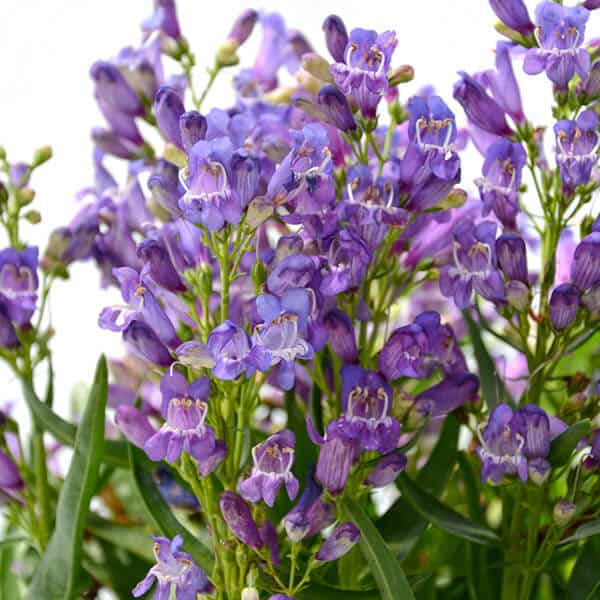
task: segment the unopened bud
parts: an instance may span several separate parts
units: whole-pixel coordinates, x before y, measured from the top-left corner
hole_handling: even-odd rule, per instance
[[[253,199],[250,203],[247,210],[246,222],[252,229],[256,228],[270,217],[273,213],[273,206],[272,202],[262,195]]]
[[[576,505],[566,500],[560,500],[555,504],[553,512],[553,519],[556,524],[561,527],[565,526],[572,520],[576,513],[577,508]]]
[[[238,44],[232,39],[228,39],[218,50],[216,56],[216,63],[218,67],[227,67],[239,64],[239,58],[236,52],[238,48]]]
[[[252,267],[251,272],[251,276],[255,289],[261,289],[265,282],[267,277],[267,271],[265,265],[260,261],[255,261]]]
[[[259,600],[259,596],[258,591],[255,587],[247,587],[242,590],[241,599],[242,600]]]
[[[302,56],[301,65],[303,69],[315,77],[325,82],[331,83],[333,80],[330,71],[330,65],[328,61],[317,53],[313,52],[309,52]]]
[[[0,182],[0,208],[5,204],[7,203],[8,199],[8,192],[6,188],[2,182]]]
[[[322,80],[316,77],[307,71],[303,69],[299,69],[296,74],[296,79],[301,87],[307,92],[311,94],[316,95],[323,84]]]
[[[289,104],[291,100],[292,96],[295,92],[297,88],[291,87],[279,87],[263,95],[265,101],[271,104]]]
[[[436,206],[436,208],[446,209],[457,208],[463,205],[466,201],[467,197],[467,192],[459,188],[454,188],[449,194],[441,203]]]
[[[43,146],[35,151],[32,161],[31,167],[34,168],[38,167],[52,158],[53,152],[51,146]]]
[[[0,146],[0,160],[5,160],[6,158],[6,152],[4,148],[5,147]]]
[[[163,155],[164,159],[180,168],[185,168],[187,165],[187,155],[183,151],[173,144],[167,143],[164,150]]]
[[[33,224],[37,224],[41,222],[42,218],[42,217],[40,212],[36,210],[30,210],[24,214],[24,218],[30,223]]]
[[[35,196],[34,190],[30,188],[24,188],[17,190],[16,195],[17,193],[17,198],[19,206],[22,207],[29,205],[33,200]]]
[[[513,280],[507,283],[506,288],[506,295],[508,303],[519,312],[524,312],[528,310],[530,303],[530,292],[528,286],[521,281]]]
[[[404,83],[414,80],[414,68],[410,65],[401,65],[391,70],[388,74],[388,81],[389,85],[393,87],[398,85]]]

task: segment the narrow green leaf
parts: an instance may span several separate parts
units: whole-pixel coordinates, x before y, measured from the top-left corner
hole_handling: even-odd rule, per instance
[[[413,507],[418,512],[428,521],[440,528],[458,537],[480,544],[488,545],[501,542],[499,536],[493,531],[485,526],[476,524],[457,512],[443,504],[436,498],[421,488],[404,473],[396,479],[403,495]]]
[[[151,472],[141,466],[145,459],[144,452],[130,444],[129,449],[129,455],[132,473],[140,498],[144,504],[152,521],[157,529],[156,533],[160,533],[168,538],[172,538],[176,535],[181,535],[184,541],[184,548],[194,559],[198,565],[208,573],[212,572],[213,560],[213,554],[209,549],[199,542],[197,538],[182,525],[172,512],[170,507],[160,493],[153,479]]]
[[[15,558],[14,547],[11,543],[0,546],[0,599],[13,600],[20,600],[22,596],[20,592],[17,576],[13,569],[13,563]]]
[[[296,594],[297,600],[380,600],[381,596],[378,590],[348,590],[322,585],[313,584]]]
[[[378,530],[359,504],[350,498],[344,498],[342,502],[342,508],[349,518],[359,527],[361,534],[359,545],[368,564],[379,589],[382,600],[414,600],[414,596],[399,562],[385,542]]]
[[[55,529],[37,570],[27,596],[31,600],[42,600],[59,598],[69,600],[76,598],[81,574],[81,554],[84,531],[90,504],[98,475],[104,444],[105,409],[108,391],[106,359],[102,355],[98,362],[93,385],[76,436],[73,455],[67,476],[62,486],[57,505]]]
[[[125,525],[117,523],[104,519],[98,515],[92,514],[89,519],[87,530],[95,536],[129,552],[149,562],[154,562],[154,557],[149,539],[151,533],[147,527],[138,525]]]
[[[458,452],[458,440],[460,424],[454,415],[449,415],[445,420],[439,439],[431,454],[427,463],[419,472],[416,479],[421,487],[437,497],[442,493],[456,463]],[[428,522],[403,498],[399,498],[394,504],[376,523],[377,528],[393,551],[402,558],[408,555],[427,527]]]
[[[586,541],[581,550],[571,574],[568,586],[569,600],[598,600],[600,597],[600,577],[598,567],[600,563],[600,537],[591,537]]]
[[[480,328],[475,322],[467,310],[463,310],[463,316],[468,329],[478,367],[478,373],[482,394],[489,411],[499,402],[510,402],[511,398],[497,373],[496,366],[483,341],[481,335]]]
[[[561,545],[581,540],[596,535],[600,535],[600,518],[591,521],[586,523],[577,528],[577,530],[570,536],[564,539],[560,543]]]
[[[287,427],[294,432],[296,439],[295,464],[294,470],[300,482],[303,483],[311,466],[316,463],[318,455],[318,447],[312,442],[308,436],[306,426],[305,413],[301,408],[297,400],[294,390],[285,393],[285,404],[288,422]],[[318,386],[314,385],[313,390],[318,390]],[[320,403],[320,390],[318,400]]]
[[[27,542],[29,538],[23,537],[10,537],[12,538],[8,538],[0,540],[0,549],[1,549],[8,546],[12,546],[18,544],[22,542]]]
[[[554,466],[560,466],[567,463],[580,440],[591,432],[592,429],[590,419],[585,419],[573,425],[556,437],[551,443],[550,447],[549,462]]]
[[[23,382],[23,390],[26,401],[30,409],[42,427],[59,441],[66,445],[74,447],[77,431],[77,427],[57,415],[48,404],[42,402],[37,396],[29,383]],[[129,465],[127,453],[127,447],[126,442],[106,439],[103,460],[108,463],[118,467],[127,468]]]

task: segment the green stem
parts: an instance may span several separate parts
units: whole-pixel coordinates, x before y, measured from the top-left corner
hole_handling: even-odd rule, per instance
[[[195,102],[196,107],[199,111],[201,107],[208,94],[214,83],[222,67],[216,65],[211,69],[209,71],[209,79],[200,97],[197,102]]]

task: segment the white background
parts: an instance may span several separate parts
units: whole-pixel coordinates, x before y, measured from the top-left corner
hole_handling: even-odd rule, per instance
[[[29,160],[35,147],[51,143],[55,158],[36,172],[32,184],[37,190],[36,207],[43,213],[44,223],[26,231],[28,240],[43,247],[49,231],[70,221],[76,209],[75,193],[92,182],[90,128],[104,123],[93,101],[89,67],[95,60],[113,57],[122,46],[139,43],[139,22],[151,12],[151,0],[0,0],[0,144],[6,148],[11,160]],[[499,37],[492,27],[496,19],[486,0],[390,0],[264,1],[255,8],[282,11],[289,27],[303,30],[319,51],[326,55],[320,24],[329,13],[341,14],[348,28],[395,29],[399,40],[393,64],[412,63],[416,72],[416,82],[400,88],[405,98],[421,86],[431,82],[462,119],[462,112],[451,97],[457,69],[472,72],[493,66],[493,50]],[[77,381],[90,380],[98,354],[102,351],[114,356],[120,353],[119,335],[99,330],[95,322],[102,307],[117,300],[116,294],[98,290],[98,274],[90,264],[74,265],[71,280],[56,285],[51,300],[52,320],[57,332],[54,342],[57,404],[62,413],[66,411],[68,392]],[[238,1],[179,0],[179,12],[182,29],[196,55],[198,88],[202,89],[205,78],[203,67],[211,64],[214,52],[224,39],[235,16],[250,4]],[[545,77],[527,78],[526,112],[536,123],[549,122],[550,87]],[[232,99],[227,74],[223,75],[209,96],[205,108],[230,105]],[[0,365],[0,406],[19,397],[18,387],[4,368]],[[465,185],[479,175],[482,159],[473,153],[462,165]],[[259,36],[257,31],[242,53],[247,65]],[[521,79],[521,66],[515,65]]]

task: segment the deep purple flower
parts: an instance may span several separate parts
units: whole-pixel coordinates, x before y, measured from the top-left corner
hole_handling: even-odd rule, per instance
[[[534,28],[523,0],[489,0],[490,6],[500,20],[507,26],[525,36],[527,36],[533,32]]]
[[[323,544],[315,556],[316,560],[324,562],[335,561],[350,551],[355,544],[360,540],[360,530],[352,522],[345,522],[335,528],[331,534]]]
[[[588,11],[582,6],[569,7],[547,0],[538,5],[536,9],[536,37],[539,47],[530,49],[525,56],[524,67],[525,72],[529,74],[537,74],[545,70],[548,77],[559,90],[565,90],[576,72],[584,81],[589,73],[590,65],[590,58],[586,49],[582,47],[585,34],[585,26],[589,16]]]
[[[172,87],[164,85],[160,87],[156,93],[154,98],[153,111],[156,117],[157,123],[160,130],[168,141],[179,148],[183,149],[183,145],[180,126],[180,119],[184,113],[185,109],[181,98],[177,90]]]
[[[548,416],[544,410],[535,405],[528,404],[515,413],[513,426],[523,437],[525,441],[523,451],[528,459],[545,458],[549,455],[551,438],[550,429],[550,424]]]
[[[294,288],[309,288],[318,275],[318,262],[312,257],[301,253],[299,254],[291,254],[280,259],[269,274],[267,280],[267,287],[269,292],[280,297],[288,290]]]
[[[146,415],[133,406],[123,404],[117,407],[115,418],[115,422],[119,428],[128,440],[139,448],[143,448],[147,440],[153,436],[156,432],[150,423]]]
[[[332,507],[324,501],[322,495],[323,489],[314,479],[315,469],[311,468],[306,478],[305,487],[296,505],[283,519],[283,524],[288,537],[292,543],[297,543],[302,540],[310,538],[335,522],[335,513]]]
[[[579,290],[584,291],[589,289],[600,282],[600,231],[596,231],[583,238],[576,248],[572,258],[570,275],[571,281]]]
[[[329,344],[339,357],[346,363],[353,363],[358,361],[358,352],[354,327],[353,323],[349,316],[344,312],[338,309],[332,309],[325,315],[324,320],[325,327],[327,328]]]
[[[257,312],[264,322],[256,327],[253,339],[256,345],[263,348],[268,352],[271,366],[277,366],[277,380],[282,389],[288,390],[293,387],[295,379],[295,359],[310,359],[313,355],[313,347],[306,341],[307,325],[310,309],[311,300],[306,290],[298,288],[286,291],[281,298],[268,294],[257,296],[256,303]]]
[[[527,460],[524,453],[524,448],[526,441],[524,436],[515,424],[513,411],[506,403],[500,403],[493,410],[486,425],[480,435],[481,446],[477,450],[482,463],[482,481],[486,482],[489,478],[495,483],[499,483],[505,475],[518,475],[523,482],[527,481],[528,473]]]
[[[454,264],[445,266],[441,271],[440,280],[440,290],[445,297],[453,297],[457,307],[462,309],[468,307],[472,301],[473,290],[488,300],[499,302],[504,299],[504,283],[496,265],[495,240],[497,225],[490,221],[485,221],[475,225],[471,220],[466,220],[457,224],[454,230],[454,244],[453,248]]]
[[[175,479],[170,471],[164,466],[157,468],[154,474],[154,479],[162,497],[172,506],[189,510],[197,510],[201,508],[199,501],[193,493],[180,485]]]
[[[242,497],[235,493],[231,492],[223,492],[220,497],[220,507],[222,515],[226,523],[232,534],[244,544],[250,548],[259,549],[263,547],[264,543],[261,537],[255,521],[252,516],[250,509]]]
[[[427,357],[429,347],[427,337],[424,331],[419,325],[413,324],[398,328],[394,331],[380,352],[378,360],[379,368],[386,378],[391,381],[402,377],[413,377],[417,378],[426,377],[431,373],[434,365]]]
[[[326,118],[326,122],[330,123],[338,129],[347,133],[356,129],[357,127],[355,120],[347,100],[338,88],[333,85],[326,85],[321,87],[317,95],[317,105],[321,110]]]
[[[525,242],[521,236],[510,232],[501,235],[496,241],[496,252],[499,265],[502,271],[507,278],[512,281],[519,281],[527,285],[528,281],[527,256]]]
[[[199,461],[206,460],[215,450],[216,441],[214,433],[211,427],[205,424],[208,408],[206,401],[209,393],[210,383],[207,377],[200,378],[188,385],[184,376],[177,372],[172,374],[166,373],[161,380],[162,405],[161,412],[165,420],[159,431],[147,440],[144,446],[145,451],[151,459],[156,461],[164,459],[171,463],[175,462],[184,450]]]
[[[5,301],[0,298],[0,348],[13,349],[19,346],[19,340],[17,336],[15,328],[10,318],[8,309]]]
[[[416,396],[413,409],[420,415],[424,416],[437,417],[444,415],[467,403],[476,399],[479,386],[479,382],[478,377],[470,373],[461,373],[447,376],[445,379],[422,392]]]
[[[475,79],[466,73],[461,71],[459,74],[462,78],[455,84],[453,95],[456,100],[460,103],[470,121],[483,130],[498,136],[509,136],[513,133],[511,128],[507,124],[504,111],[497,101],[488,95],[484,87]]]
[[[212,331],[208,338],[207,346],[214,360],[213,375],[219,379],[230,380],[237,378],[241,373],[245,373],[248,378],[257,370],[266,371],[271,365],[271,357],[268,351],[262,346],[254,342],[244,329],[235,324],[231,321],[227,320]]]
[[[553,326],[556,330],[560,331],[568,327],[576,318],[579,306],[579,290],[574,286],[568,283],[560,285],[553,290],[550,298],[549,305],[550,320]]]
[[[256,10],[252,9],[246,9],[236,18],[228,36],[227,39],[233,43],[235,47],[239,47],[246,42],[252,33],[259,16]]]
[[[194,600],[198,594],[212,593],[214,588],[204,571],[196,564],[188,553],[181,551],[183,544],[183,538],[177,534],[172,541],[166,538],[153,536],[154,542],[153,550],[157,564],[152,567],[144,579],[136,585],[132,592],[133,596],[137,598],[145,595],[156,581],[157,586],[155,592],[154,598],[162,600],[169,598],[173,585],[178,600]]]
[[[344,59],[332,64],[331,71],[335,83],[346,95],[351,97],[366,118],[375,118],[378,103],[389,87],[387,77],[392,55],[397,45],[397,40],[394,32],[388,31],[378,35],[376,31],[361,29],[354,29],[350,33],[344,53]]]
[[[143,321],[134,318],[123,330],[123,339],[137,355],[151,363],[164,367],[170,366],[173,361],[171,356],[168,350],[153,330]]]
[[[393,399],[393,394],[391,388],[377,372],[366,371],[357,365],[345,365],[341,370],[342,386],[341,398],[342,406],[342,415],[337,419],[330,422],[327,428],[327,438],[339,437],[358,443],[360,450],[374,450],[380,453],[385,454],[396,448],[400,435],[400,423],[390,415]]]
[[[38,266],[38,247],[30,247],[20,251],[10,247],[0,251],[0,300],[9,319],[20,326],[26,325],[30,320],[36,306],[38,282],[37,270]]]
[[[584,460],[584,464],[586,468],[591,469],[598,469],[600,466],[600,429],[597,429],[593,434],[590,453]]]
[[[205,138],[207,127],[207,121],[205,117],[196,111],[189,111],[182,114],[179,119],[179,128],[181,137],[181,141],[184,149],[188,154],[195,143]]]
[[[175,40],[179,40],[181,36],[180,26],[177,17],[175,0],[154,0],[154,11],[151,16],[146,19],[142,25],[143,30],[148,34],[158,31],[170,37]]]
[[[488,148],[483,168],[483,177],[476,180],[483,203],[482,215],[487,216],[492,210],[505,227],[516,228],[516,217],[519,210],[518,199],[518,194],[521,182],[521,173],[526,161],[526,154],[521,144],[504,139],[500,139]]]
[[[278,568],[281,566],[280,549],[277,531],[272,521],[266,520],[259,526],[259,532],[264,545],[269,548],[271,563]]]
[[[169,255],[167,247],[161,240],[153,239],[146,239],[139,244],[137,252],[138,256],[144,263],[143,273],[147,273],[152,279],[156,283],[163,288],[172,292],[179,292],[186,291],[187,288],[181,279],[174,266]]]
[[[17,492],[24,487],[24,483],[20,475],[18,468],[10,457],[1,450],[0,451],[0,490],[12,497],[16,491]]]
[[[171,347],[179,346],[180,342],[174,327],[158,301],[142,277],[134,270],[128,267],[113,269],[113,274],[121,286],[122,297],[127,304],[123,306],[114,306],[103,309],[99,318],[99,327],[113,331],[124,331],[133,320],[145,322],[158,336],[163,343]]]
[[[335,61],[342,64],[344,61],[346,48],[348,43],[348,36],[346,28],[342,19],[336,15],[330,15],[325,20],[322,26],[325,36],[326,45],[330,54]]]
[[[564,189],[567,194],[572,194],[577,186],[586,184],[590,181],[592,169],[599,158],[596,152],[598,144],[598,131],[599,117],[593,109],[587,109],[580,114],[575,121],[567,120],[558,121],[554,127],[556,139],[556,156]]]
[[[299,490],[299,485],[298,481],[291,471],[294,459],[295,434],[287,429],[271,436],[252,449],[253,465],[251,475],[240,483],[240,492],[243,498],[251,502],[257,502],[262,499],[268,506],[273,507],[279,489],[284,483],[290,500],[294,500]]]
[[[407,458],[404,454],[392,453],[380,459],[367,476],[365,480],[366,485],[374,487],[382,487],[387,485],[395,480],[401,472],[405,470],[407,463]]]

